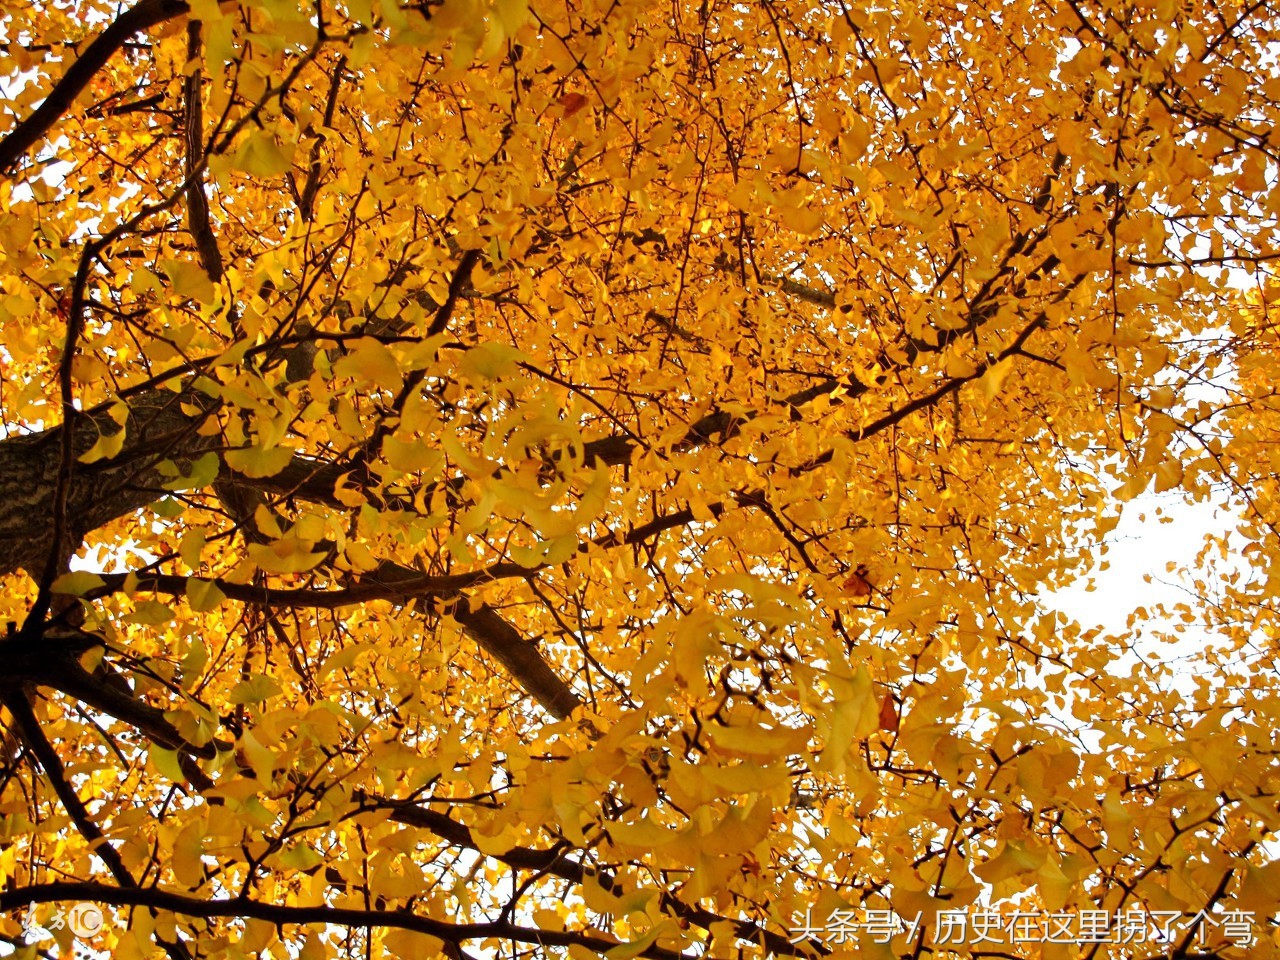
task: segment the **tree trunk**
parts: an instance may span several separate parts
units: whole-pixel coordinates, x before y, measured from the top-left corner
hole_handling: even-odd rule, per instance
[[[169,459],[184,472],[201,453],[223,446],[221,436],[201,436],[197,431],[204,417],[184,414],[180,402],[193,403],[191,396],[164,390],[153,390],[131,397],[123,447],[116,457],[87,464],[76,461],[69,479],[67,522],[72,553],[88,532],[157,500],[164,492],[166,478],[156,466]],[[25,570],[37,576],[48,557],[61,458],[62,426],[37,433],[0,440],[0,575]],[[77,458],[90,449],[101,435],[113,435],[121,429],[106,407],[98,407],[76,418],[74,447]]]

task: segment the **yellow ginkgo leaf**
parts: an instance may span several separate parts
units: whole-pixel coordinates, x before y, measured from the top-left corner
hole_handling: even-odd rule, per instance
[[[290,537],[285,537],[265,544],[253,543],[247,545],[248,557],[262,570],[273,573],[287,574],[304,572],[311,569],[323,560],[326,555],[323,551],[311,551],[312,542]]]
[[[225,455],[225,460],[231,468],[248,477],[257,479],[277,475],[291,462],[294,454],[292,450],[284,447],[264,448],[260,446],[251,446],[228,451]]]
[[[977,382],[979,390],[987,400],[991,400],[1002,391],[1007,378],[1013,369],[1013,357],[1007,357],[989,366]]]
[[[249,134],[240,144],[235,152],[233,161],[236,168],[254,176],[273,177],[288,172],[292,166],[292,152],[284,149],[275,136],[265,130],[258,130]]]
[[[113,434],[100,434],[96,442],[86,451],[77,458],[81,463],[90,464],[103,460],[109,460],[118,456],[122,449],[126,438],[126,430],[123,428]]]

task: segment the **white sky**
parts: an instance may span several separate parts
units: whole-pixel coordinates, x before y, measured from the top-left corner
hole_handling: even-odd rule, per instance
[[[1106,550],[1098,554],[1090,576],[1046,598],[1051,605],[1087,627],[1100,626],[1111,632],[1125,631],[1128,616],[1137,606],[1153,610],[1158,603],[1170,605],[1190,599],[1187,593],[1177,585],[1177,575],[1166,572],[1169,561],[1180,567],[1192,567],[1207,535],[1220,535],[1234,525],[1234,519],[1221,507],[1210,503],[1184,504],[1181,496],[1147,493],[1128,503],[1119,525],[1105,538]],[[1086,589],[1090,579],[1095,589],[1091,592]],[[1162,509],[1164,524],[1155,511]]]

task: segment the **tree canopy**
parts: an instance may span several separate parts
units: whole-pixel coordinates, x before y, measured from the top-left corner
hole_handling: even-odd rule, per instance
[[[672,0],[312,0],[17,1],[3,4],[0,141],[0,602],[9,631],[0,640],[0,935],[10,955],[202,958],[449,957],[1276,957],[1280,904],[1277,631],[1280,446],[1276,331],[1280,12],[1267,0]],[[1136,612],[1120,636],[1056,608],[1052,593],[1096,569],[1122,509],[1132,501],[1177,523],[1178,503],[1216,502],[1228,519],[1183,578],[1185,604]],[[101,930],[58,923],[77,903],[101,910]]]

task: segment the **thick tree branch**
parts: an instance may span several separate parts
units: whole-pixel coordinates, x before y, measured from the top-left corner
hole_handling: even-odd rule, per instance
[[[409,372],[391,405],[391,411],[396,420],[386,417],[381,420],[361,447],[349,460],[349,467],[359,475],[367,472],[370,459],[378,455],[385,440],[393,431],[400,413],[409,399],[418,389],[428,374],[427,367]],[[472,273],[480,258],[480,251],[472,249],[463,252],[450,282],[444,303],[440,305],[425,333],[424,338],[435,336],[447,329],[461,296],[463,289],[469,285]]]
[[[72,656],[41,656],[27,663],[7,658],[4,665],[7,676],[59,690],[106,714],[131,725],[156,745],[208,758],[218,749],[232,749],[230,744],[208,744],[198,747],[184,740],[157,709],[123,693],[84,670]],[[363,810],[389,810],[393,821],[430,831],[452,845],[481,852],[468,827],[445,815],[415,803],[390,800],[358,792],[354,798]],[[538,871],[580,884],[589,876],[611,893],[622,890],[610,876],[595,871],[560,851],[517,847],[493,856],[514,869]],[[701,908],[692,907],[668,893],[662,897],[663,908],[674,915],[705,928],[714,923],[732,922],[737,936],[761,944],[773,952],[788,955],[805,955],[805,951],[754,923],[726,918]],[[184,763],[184,770],[195,788],[205,791],[214,784],[194,763]],[[30,746],[42,765],[57,763],[56,754],[40,749],[38,740]],[[86,837],[93,842],[101,833],[91,821],[87,821]],[[477,612],[477,622],[483,623],[489,617],[483,611]],[[63,802],[78,803],[73,794]],[[28,727],[20,725],[25,740]]]
[[[0,644],[0,673],[15,689],[44,688],[56,691],[100,713],[132,726],[153,744],[179,753],[179,762],[190,783],[196,790],[205,790],[213,783],[198,765],[198,758],[211,759],[219,752],[233,749],[233,743],[214,740],[203,744],[191,743],[167,718],[164,711],[136,697],[126,685],[114,680],[104,665],[92,674],[81,665],[79,657],[90,648],[107,646],[103,638],[83,631],[60,633],[48,631],[34,643],[14,638]]]
[[[459,597],[444,605],[441,611],[453,617],[468,635],[489,653],[496,657],[529,694],[558,719],[566,718],[583,703],[548,664],[534,644],[530,642],[494,609],[484,603],[472,610],[469,598]]]
[[[114,20],[88,47],[57,83],[38,108],[22,121],[0,141],[0,170],[11,171],[25,152],[44,137],[71,107],[82,90],[89,84],[93,77],[128,40],[140,31],[187,13],[190,9],[186,0],[142,0]]]
[[[845,431],[846,438],[856,443],[876,435],[897,424],[914,413],[930,407],[959,390],[968,383],[979,380],[1000,362],[1023,354],[1026,343],[1034,333],[1044,328],[1047,321],[1047,313],[1041,310],[1018,334],[1010,344],[966,375],[947,379],[936,388],[888,412],[866,425]],[[832,461],[835,454],[834,448],[829,450],[790,470],[792,476],[800,476]],[[1055,295],[1051,302],[1056,303],[1066,298],[1084,279],[1084,275],[1078,275]]]
[[[156,573],[97,573],[103,584],[85,593],[84,598],[90,600],[120,591],[128,584],[131,590],[153,592],[175,597],[186,596],[193,580],[211,583],[228,599],[275,608],[337,609],[361,603],[383,600],[399,603],[433,598],[454,599],[461,591],[484,584],[507,579],[526,579],[557,564],[539,564],[531,567],[511,562],[501,562],[473,571],[441,576],[430,576],[392,562],[385,562],[372,572],[364,574],[348,586],[334,589],[283,588],[180,575]],[[697,520],[692,510],[684,508],[656,518],[622,534],[612,531],[579,544],[578,553],[587,554],[594,548],[604,549],[641,543],[668,530],[687,525]],[[315,551],[329,551],[335,548],[330,541],[314,545]],[[759,498],[739,500],[742,506],[760,506]],[[718,516],[724,509],[718,503],[711,511]]]
[[[154,469],[159,461],[170,458],[181,463],[205,450],[220,448],[222,439],[198,435],[199,420],[180,411],[179,396],[163,390],[132,397],[124,450],[113,459],[77,469],[67,486],[67,518],[76,539],[117,517],[152,503],[162,492],[163,477]],[[62,440],[61,427],[40,434],[0,441],[0,472],[7,495],[0,499],[0,575],[31,567],[39,570],[47,556],[48,546],[31,532],[51,529]],[[531,644],[490,607],[470,611],[470,600],[461,599],[456,584],[426,584],[449,589],[439,591],[445,602],[441,612],[465,611],[457,618],[467,634],[512,671],[515,680],[557,717],[567,716],[580,702]],[[367,589],[406,599],[424,586],[421,573],[386,563],[379,572],[384,583]],[[74,452],[83,453],[101,433],[119,430],[106,407],[80,414],[75,425]],[[244,478],[235,482],[251,488],[255,482]],[[492,580],[492,572],[479,578]]]
[[[308,221],[312,220],[315,200],[320,188],[322,165],[320,156],[323,138],[316,134],[309,151],[309,166],[306,180],[298,198],[299,209],[303,219]],[[346,55],[340,57],[334,68],[330,89],[327,96],[324,119],[325,128],[332,128],[340,90],[346,68]]]
[[[184,82],[184,135],[185,139],[184,170],[186,177],[185,194],[188,224],[201,265],[214,283],[220,282],[223,274],[223,261],[213,229],[203,180],[204,158],[202,94],[202,72],[197,66],[190,70]],[[188,61],[195,61],[201,50],[201,23],[194,20],[188,23]]]
[[[333,493],[338,484],[357,482],[350,464],[315,461],[296,456],[283,471],[273,476],[252,481],[254,485],[265,491],[336,507],[343,506]],[[724,441],[736,436],[743,425],[760,415],[756,411],[734,414],[718,411],[704,416],[690,425],[685,435],[673,446],[676,451],[691,450],[717,439]],[[616,435],[589,441],[583,445],[584,463],[613,466],[629,464],[636,450],[641,449],[642,444],[628,436]],[[793,417],[798,417],[800,409],[820,396],[829,395],[843,385],[847,397],[857,397],[869,388],[857,381],[829,378],[786,397],[781,401]],[[429,499],[436,486],[402,495],[385,495],[384,505],[412,510],[415,499],[420,496]],[[438,481],[459,490],[464,482],[462,477]]]
[[[7,685],[0,689],[0,700],[10,711],[20,738],[38,762],[59,800],[83,837],[88,841],[93,852],[122,886],[135,887],[136,883],[114,847],[109,842],[68,781],[61,759],[44,733],[32,709],[26,692],[20,687]]]
[[[100,859],[123,889],[136,892],[140,888],[116,849],[111,845],[78,796],[67,778],[65,769],[57,752],[44,733],[33,711],[26,692],[20,685],[6,684],[0,688],[0,700],[9,709],[20,737],[42,768],[54,791],[81,835],[85,838],[94,854]],[[170,941],[157,936],[157,940],[173,960],[190,960],[190,954],[181,940]]]
[[[165,478],[154,469],[159,462],[170,458],[181,465],[222,444],[221,437],[201,437],[197,432],[201,420],[182,412],[180,403],[197,401],[196,397],[156,389],[130,399],[124,446],[118,456],[92,464],[78,464],[66,487],[66,514],[69,538],[78,543],[84,534],[116,518],[154,502],[163,493]],[[22,569],[39,576],[52,548],[47,538],[54,527],[64,428],[57,427],[37,434],[11,437],[0,443],[0,576]],[[116,434],[120,429],[107,405],[79,413],[73,424],[72,455],[78,458],[103,435]]]
[[[0,911],[19,909],[30,903],[89,902],[125,907],[147,907],[189,917],[258,919],[279,925],[333,925],[361,929],[384,928],[409,930],[433,936],[450,943],[495,939],[538,945],[566,947],[573,944],[603,954],[619,944],[615,941],[580,933],[524,927],[507,921],[455,925],[405,911],[367,910],[321,906],[286,906],[246,898],[204,898],[181,895],[157,888],[133,889],[88,882],[59,882],[12,888],[0,892]],[[689,960],[693,956],[653,945],[637,955],[658,960]]]
[[[417,573],[399,565],[385,564],[386,573],[375,572],[365,575],[351,586],[336,589],[280,588],[230,582],[216,578],[208,581],[229,599],[274,608],[335,609],[373,601],[384,600],[402,604],[414,600],[456,596],[459,591],[479,584],[512,576],[526,577],[531,571],[518,565],[505,563],[469,573],[435,577]],[[200,578],[178,575],[149,573],[133,576],[132,589],[178,597],[185,596],[192,581]],[[100,574],[105,585],[89,592],[85,598],[93,599],[122,589],[131,574]]]
[[[708,930],[714,924],[731,923],[736,937],[760,945],[772,954],[790,956],[807,956],[830,953],[829,948],[819,944],[794,944],[785,936],[768,931],[756,923],[724,917],[705,909],[688,905],[665,890],[660,897],[661,908],[669,914]],[[515,869],[545,873],[579,885],[590,877],[606,891],[619,896],[627,891],[610,876],[566,855],[562,850],[515,847],[496,854],[485,854]],[[426,829],[448,843],[483,854],[469,828],[444,814],[414,803],[358,795],[354,798],[361,804],[361,810],[389,810],[391,820],[410,826]]]

